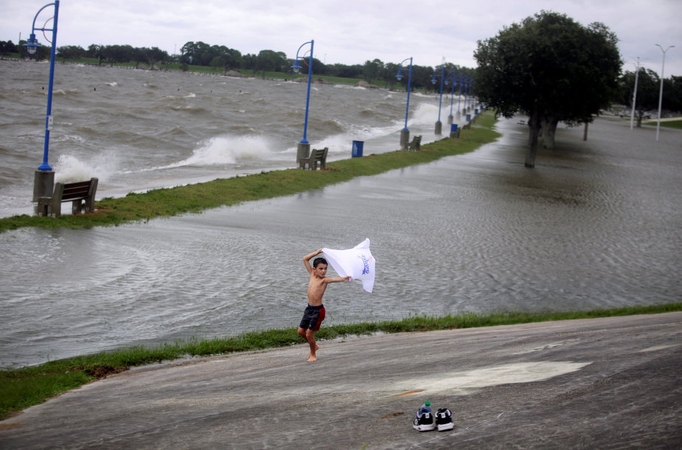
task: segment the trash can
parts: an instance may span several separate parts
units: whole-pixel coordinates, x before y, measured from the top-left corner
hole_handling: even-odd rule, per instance
[[[356,141],[354,140],[352,144],[352,156],[353,158],[358,157],[362,157],[363,153],[364,141]]]

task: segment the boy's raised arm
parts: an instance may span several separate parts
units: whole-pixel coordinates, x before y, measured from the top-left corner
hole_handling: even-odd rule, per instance
[[[311,273],[313,269],[310,263],[310,259],[322,253],[322,249],[319,249],[315,251],[308,254],[303,257],[303,261],[305,266],[308,273]]]

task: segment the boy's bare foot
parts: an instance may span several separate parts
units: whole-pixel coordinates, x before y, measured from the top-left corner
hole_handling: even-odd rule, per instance
[[[311,363],[309,362],[316,362],[317,360],[317,359],[316,355],[312,355],[312,354],[308,356],[307,362]]]

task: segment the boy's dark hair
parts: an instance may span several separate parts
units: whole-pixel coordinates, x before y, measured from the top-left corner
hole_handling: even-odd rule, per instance
[[[320,258],[316,258],[313,262],[313,267],[316,268],[319,264],[323,263],[322,264],[328,265],[328,264],[325,258],[319,257]]]

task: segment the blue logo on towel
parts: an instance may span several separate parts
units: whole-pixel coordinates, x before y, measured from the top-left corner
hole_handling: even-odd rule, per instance
[[[369,260],[364,256],[366,255],[358,255],[358,257],[362,259],[363,263],[363,269],[362,274],[368,274],[370,273],[370,269]]]

